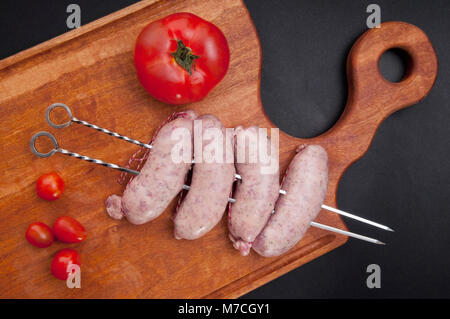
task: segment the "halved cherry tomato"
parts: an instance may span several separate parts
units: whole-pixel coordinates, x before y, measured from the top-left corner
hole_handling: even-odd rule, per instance
[[[64,183],[61,177],[55,172],[51,172],[40,176],[36,183],[36,189],[37,195],[43,199],[51,201],[59,198],[62,194],[64,190]]]
[[[67,269],[69,265],[74,264],[81,265],[80,258],[78,252],[72,249],[62,249],[55,255],[52,261],[51,266],[51,273],[57,278],[62,280],[66,280],[68,278],[68,274]]]
[[[155,98],[163,102],[171,104],[183,104],[201,100],[209,93],[211,89],[221,81],[228,69],[230,56],[227,41],[221,30],[213,24],[191,13],[182,12],[173,14],[149,24],[142,30],[136,42],[134,54],[134,60],[139,80],[145,89]]]
[[[77,243],[83,241],[86,237],[86,231],[84,227],[78,221],[71,217],[67,216],[63,216],[58,218],[55,222],[53,226],[53,232],[57,239],[64,242],[69,243]]]
[[[41,248],[49,247],[53,243],[54,237],[51,228],[47,225],[41,222],[35,222],[30,224],[26,232],[25,236],[28,242],[34,246]]]

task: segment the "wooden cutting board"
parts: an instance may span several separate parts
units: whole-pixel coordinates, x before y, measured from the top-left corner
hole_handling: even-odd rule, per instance
[[[62,102],[70,106],[76,117],[143,141],[148,141],[159,124],[174,111],[193,109],[201,114],[212,113],[219,117],[227,127],[257,125],[264,127],[274,126],[264,113],[260,98],[261,48],[255,28],[242,1],[232,0],[219,2],[199,0],[175,1],[148,0],[141,2],[13,56],[0,61],[1,170],[0,205],[2,216],[0,224],[0,297],[27,298],[166,298],[237,297],[345,243],[348,238],[311,227],[301,242],[285,255],[277,258],[263,258],[254,253],[245,258],[233,249],[227,237],[226,218],[206,236],[196,241],[174,240],[171,216],[174,210],[175,200],[163,215],[151,222],[140,226],[110,219],[105,213],[104,200],[112,193],[122,193],[124,187],[116,183],[119,172],[58,154],[48,159],[37,158],[29,150],[30,137],[38,131],[47,130],[56,136],[62,148],[122,165],[138,147],[77,125],[60,130],[51,129],[45,122],[44,113],[47,106],[56,102]],[[280,133],[280,163],[282,172],[294,154],[294,150],[300,143],[318,143],[327,149],[329,155],[330,181],[325,204],[336,207],[336,191],[339,180],[346,168],[365,153],[378,126],[391,113],[421,100],[431,89],[437,73],[437,60],[430,42],[421,30],[407,23],[393,22],[367,32],[355,43],[348,58],[349,98],[345,111],[336,125],[326,133],[313,139],[303,140]],[[223,81],[203,101],[191,105],[174,107],[157,102],[144,91],[136,78],[132,53],[135,40],[140,30],[149,22],[179,11],[189,11],[219,26],[227,37],[231,52],[230,69]],[[51,225],[61,215],[76,217],[87,228],[88,237],[82,244],[70,245],[57,242],[47,249],[38,249],[27,243],[23,234],[32,221],[42,221]],[[49,268],[52,257],[57,250],[67,247],[78,249],[82,258],[82,289],[71,289],[51,276]],[[393,84],[383,79],[378,70],[378,59],[385,50],[397,46],[409,54],[411,61],[406,78],[400,83]],[[53,170],[58,171],[66,183],[66,190],[62,198],[54,202],[41,201],[35,194],[35,182],[40,175]],[[345,225],[337,215],[323,210],[315,221],[344,229]]]

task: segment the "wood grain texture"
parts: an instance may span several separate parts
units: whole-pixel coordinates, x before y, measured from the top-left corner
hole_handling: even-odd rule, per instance
[[[70,106],[76,117],[143,141],[148,141],[159,124],[174,111],[194,108],[199,114],[212,113],[219,117],[227,127],[257,125],[264,127],[274,126],[264,113],[260,98],[261,49],[255,29],[246,9],[241,0],[229,0],[220,3],[200,0],[174,1],[149,0],[141,2],[4,60],[0,61],[0,115],[3,123],[0,129],[0,168],[3,174],[0,184],[1,211],[0,238],[0,297],[5,298],[235,298],[345,243],[346,237],[311,227],[301,242],[285,255],[277,258],[263,258],[254,253],[242,258],[227,239],[226,218],[203,238],[195,241],[174,240],[171,217],[175,204],[175,199],[165,213],[154,221],[140,226],[110,219],[105,212],[104,201],[111,193],[122,193],[123,187],[116,183],[117,171],[58,155],[45,159],[36,158],[29,150],[29,140],[36,131],[47,130],[55,134],[62,148],[122,165],[138,147],[77,125],[56,132],[45,123],[44,113],[47,106],[55,102],[62,102]],[[365,153],[380,123],[392,112],[420,101],[431,89],[437,73],[437,59],[429,40],[421,30],[409,24],[391,21],[367,32],[355,43],[348,57],[349,98],[344,113],[334,127],[320,136],[305,141],[280,132],[280,163],[282,172],[294,154],[294,150],[300,143],[318,143],[327,149],[329,155],[330,181],[325,204],[336,207],[336,191],[339,180],[346,168]],[[230,70],[222,82],[201,102],[186,106],[173,107],[155,101],[140,86],[134,70],[132,53],[135,40],[141,28],[149,22],[179,11],[189,11],[219,26],[227,37],[231,52]],[[88,230],[88,239],[77,245],[57,243],[46,249],[37,249],[26,242],[24,232],[32,221],[43,221],[51,225],[61,214],[77,218]],[[49,268],[52,257],[62,247],[75,247],[82,255],[82,289],[68,289],[63,281],[52,278]],[[410,55],[411,61],[406,78],[400,83],[390,83],[381,76],[378,69],[378,59],[386,49],[400,47]],[[58,171],[66,182],[66,191],[62,198],[54,202],[41,201],[35,194],[35,182],[38,176],[52,170]],[[345,225],[337,215],[322,210],[316,221],[344,229]]]

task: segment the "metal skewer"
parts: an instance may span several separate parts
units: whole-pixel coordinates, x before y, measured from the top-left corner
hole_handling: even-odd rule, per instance
[[[60,148],[54,136],[46,131],[35,133],[30,142],[31,149],[34,154],[40,157],[48,157],[57,152],[66,155],[107,167],[113,168],[120,171],[138,175],[140,172],[127,168],[123,167],[97,159],[86,156]],[[56,103],[51,105],[47,108],[45,116],[48,124],[54,128],[64,128],[69,126],[73,122],[92,128],[98,131],[123,140],[146,148],[151,149],[152,145],[141,142],[111,131],[78,119],[72,115],[70,108],[66,105],[62,103]],[[326,205],[322,205],[322,208],[352,219],[380,228],[384,230],[393,231],[392,229],[386,226],[332,207]],[[50,116],[51,111],[58,107],[63,108],[69,116],[70,120],[61,124],[56,124],[51,121]],[[46,136],[50,138],[53,144],[53,149],[46,153],[38,152],[35,146],[35,140],[41,136]],[[333,231],[340,232],[349,236],[372,242],[377,241],[377,240],[364,236],[348,232],[324,225],[316,223],[315,227],[326,229]],[[285,190],[280,189],[279,193],[283,195],[287,193]],[[242,178],[239,174],[235,174],[236,179],[242,180]],[[184,184],[183,189],[189,190],[190,186]],[[234,203],[236,199],[228,198],[229,202]]]
[[[373,238],[361,235],[343,230],[323,224],[317,223],[313,221],[312,223],[311,221],[311,226],[312,226],[326,230],[345,235],[365,241],[376,244],[381,245],[386,245],[385,243]]]
[[[338,214],[347,217],[373,226],[385,230],[389,231],[394,232],[394,230],[387,226],[374,222],[369,220],[350,213],[323,204],[322,208]]]
[[[384,230],[391,231],[395,231],[389,227],[386,226],[369,220],[350,213],[331,207],[327,205],[323,204],[321,207],[324,209],[355,220],[377,227]],[[286,190],[280,189],[279,193],[283,195],[287,194]],[[240,180],[242,180],[241,176],[236,174],[235,177]]]
[[[98,131],[109,135],[123,140],[143,147],[149,149],[153,148],[151,144],[144,143],[120,134],[87,122],[74,117],[69,107],[62,103],[54,103],[47,108],[45,116],[47,123],[52,127],[58,129],[67,127],[73,123],[80,124]],[[50,118],[50,113],[56,108],[61,108],[65,110],[69,118],[69,121],[59,124],[54,123]],[[235,177],[238,179],[242,179],[240,175],[236,173]],[[193,159],[191,163],[196,163]]]
[[[62,103],[56,103],[51,105],[47,108],[45,116],[48,124],[54,128],[64,128],[68,126],[73,122],[79,124],[89,127],[101,132],[109,135],[140,146],[150,149],[152,148],[152,145],[141,142],[119,134],[89,123],[85,121],[80,120],[73,116],[71,111],[69,107]],[[326,205],[322,205],[322,208],[333,212],[338,214],[379,228],[385,230],[389,231],[393,231],[392,229],[386,226],[338,209]],[[50,114],[54,109],[58,107],[64,109],[70,119],[69,121],[61,124],[56,124],[52,122],[50,118]],[[70,152],[64,150],[64,152],[58,151],[62,153],[70,156],[77,157],[82,156],[76,153],[69,154]],[[99,160],[96,160],[99,165],[108,166],[108,163],[103,162]],[[235,174],[236,179],[242,180],[242,178],[239,174]],[[281,189],[279,192],[283,195],[286,195],[286,191]],[[122,169],[116,168],[122,171],[129,172],[129,169],[123,168]],[[90,159],[86,156],[86,160]],[[115,165],[114,163],[109,165]],[[194,159],[192,162],[194,163]],[[115,167],[109,166],[113,168]]]
[[[60,153],[66,155],[82,160],[119,170],[120,171],[129,173],[137,175],[140,173],[139,172],[131,169],[119,166],[115,164],[104,162],[104,161],[86,156],[60,148],[56,139],[51,133],[45,131],[41,131],[33,135],[30,144],[31,149],[34,154],[40,157],[44,158],[49,157],[56,153]],[[42,137],[40,136],[44,136],[49,137],[53,145],[53,149],[46,153],[42,153],[37,150],[35,146],[35,143],[38,137]]]
[[[139,175],[140,172],[127,168],[119,166],[115,164],[104,162],[104,161],[86,156],[60,148],[58,143],[55,137],[49,132],[42,131],[33,135],[30,142],[30,146],[33,153],[38,156],[44,158],[49,157],[55,154],[55,153],[59,153],[100,165],[136,175]],[[321,224],[315,222],[311,222],[311,226],[317,227],[363,240],[377,244],[385,244],[372,238],[357,234],[342,230],[329,226]],[[53,145],[53,149],[52,149],[46,153],[42,153],[37,150],[35,145],[37,138],[42,136],[49,137]],[[228,201],[235,204],[235,199],[229,197]],[[183,189],[188,190],[191,188],[187,185],[183,185]]]
[[[123,135],[108,130],[82,120],[80,120],[73,116],[71,111],[69,107],[62,103],[56,103],[49,106],[46,111],[45,117],[48,124],[52,127],[58,129],[67,127],[73,123],[80,124],[98,131],[109,135],[123,140],[143,147],[148,149],[152,149],[152,145],[148,144],[135,140]],[[60,124],[56,124],[51,121],[50,116],[51,111],[58,107],[64,109],[69,116],[70,120],[64,123]]]
[[[312,221],[310,224],[311,226],[327,230],[333,232],[345,235],[365,241],[376,244],[381,245],[386,245],[385,243],[373,238],[358,234],[333,227],[319,223]],[[228,202],[233,203],[237,202],[236,201],[236,200],[232,198],[228,198]],[[184,190],[189,190],[190,186],[186,185],[182,185]],[[272,214],[276,213],[272,210]]]

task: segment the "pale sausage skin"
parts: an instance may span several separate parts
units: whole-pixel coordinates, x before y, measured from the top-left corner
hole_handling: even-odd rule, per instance
[[[202,121],[202,150],[203,157],[201,162],[196,162],[193,167],[192,178],[190,189],[182,201],[178,208],[174,218],[174,235],[176,239],[184,239],[193,240],[202,236],[211,230],[221,219],[225,211],[232,188],[235,177],[235,173],[233,153],[232,135],[230,135],[228,143],[225,143],[225,128],[219,119],[212,115],[203,115],[196,119]],[[223,149],[223,156],[220,160],[207,163],[204,157],[206,147],[211,148],[215,145]],[[222,132],[224,141],[212,138],[205,137],[205,132],[210,128],[214,128],[218,129]],[[227,163],[226,158],[226,154],[231,155],[231,161]],[[194,150],[195,155],[200,150]]]
[[[261,233],[256,239],[252,247],[257,253],[263,256],[268,257],[278,256],[286,252],[301,240],[310,225],[320,211],[326,195],[328,180],[328,160],[326,151],[320,146],[316,145],[305,146],[307,147],[302,146],[297,150],[298,152],[290,164],[286,175],[281,186],[288,193],[285,195],[280,195],[275,205],[275,212],[270,218],[267,224]]]
[[[194,111],[186,111],[175,114],[175,118],[160,128],[152,142],[152,146],[148,158],[139,175],[134,178],[127,186],[122,197],[115,195],[108,197],[106,201],[106,209],[109,215],[115,219],[121,219],[124,215],[131,224],[143,224],[154,219],[163,213],[172,200],[182,189],[187,174],[193,163],[184,160],[180,163],[175,163],[172,159],[172,148],[177,144],[182,143],[182,148],[186,151],[191,152],[189,158],[192,158],[192,139],[180,141],[176,139],[172,140],[172,132],[176,129],[180,128],[189,131],[192,138],[193,120],[197,117]]]
[[[229,237],[233,244],[234,248],[238,249],[244,257],[248,255],[253,242],[266,224],[271,215],[278,197],[280,188],[279,181],[279,171],[277,168],[274,172],[264,173],[261,168],[268,165],[263,163],[259,157],[255,159],[250,159],[250,150],[256,150],[258,154],[258,127],[253,126],[246,129],[238,126],[235,131],[235,165],[237,173],[242,177],[242,180],[236,182],[236,189],[233,196],[236,201],[230,208],[228,219]],[[239,152],[246,155],[245,162],[239,163],[237,160]],[[266,136],[268,147],[270,151],[270,139]],[[275,159],[278,164],[278,157]],[[244,138],[246,141],[243,145]]]

